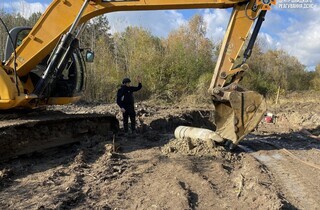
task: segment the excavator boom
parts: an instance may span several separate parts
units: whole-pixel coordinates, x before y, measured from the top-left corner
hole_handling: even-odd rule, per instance
[[[19,76],[25,75],[39,63],[46,55],[50,54],[60,38],[62,34],[66,33],[73,24],[83,5],[85,9],[81,15],[78,24],[84,23],[94,17],[111,12],[122,11],[153,10],[180,9],[205,8],[228,8],[233,7],[238,3],[244,2],[241,0],[234,1],[226,0],[215,1],[209,0],[135,0],[113,1],[95,0],[91,1],[87,0],[54,0],[47,9],[33,28],[20,47],[16,49],[17,63],[17,71]],[[13,68],[13,56],[6,62],[6,66]]]

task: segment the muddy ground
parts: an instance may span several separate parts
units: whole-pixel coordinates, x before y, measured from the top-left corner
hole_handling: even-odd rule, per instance
[[[281,105],[271,105],[269,109],[276,117],[274,123],[261,122],[258,128],[246,137],[235,151],[231,152],[219,146],[213,148],[202,141],[189,139],[180,140],[174,139],[173,132],[177,125],[193,125],[198,127],[213,128],[211,106],[188,105],[163,106],[146,103],[137,103],[137,117],[139,133],[137,136],[125,136],[119,133],[114,140],[111,135],[93,135],[85,134],[78,137],[80,142],[49,149],[22,156],[0,163],[0,209],[199,209],[320,209],[320,114],[319,95],[315,94],[308,99],[297,100],[296,96],[290,96],[281,102]],[[47,109],[69,113],[102,113],[111,112],[121,119],[121,115],[116,105],[94,104],[82,104],[77,105],[55,106]]]

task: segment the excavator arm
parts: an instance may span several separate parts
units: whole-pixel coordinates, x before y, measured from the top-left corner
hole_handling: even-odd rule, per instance
[[[252,48],[266,13],[263,7],[270,6],[273,0],[266,5],[260,1],[256,4],[255,0],[154,0],[54,0],[47,9],[22,43],[0,69],[0,109],[8,109],[18,107],[36,106],[40,103],[31,103],[35,101],[48,101],[47,89],[54,85],[57,75],[65,68],[67,61],[78,45],[77,38],[81,32],[81,26],[92,18],[102,14],[118,11],[153,10],[208,8],[233,8],[232,12],[215,69],[209,91],[215,106],[216,116],[217,134],[231,143],[236,144],[259,123],[266,109],[263,97],[253,91],[246,91],[239,87],[238,83],[242,79],[243,73],[249,69],[245,61],[250,56]],[[38,82],[34,84],[28,80],[23,81],[19,78],[26,77],[47,55],[50,55],[47,66]],[[248,39],[247,46],[243,54],[239,53]],[[250,37],[247,37],[255,21],[256,24]]]
[[[216,133],[224,139],[227,139],[228,146],[232,149],[242,139],[256,127],[261,120],[266,110],[266,104],[263,96],[253,91],[247,91],[241,88],[239,84],[245,72],[249,70],[249,66],[245,62],[250,56],[259,31],[266,14],[266,10],[259,9],[255,3],[248,3],[244,4],[239,4],[235,6],[222,44],[220,52],[209,89],[209,93],[212,95],[215,108]],[[251,36],[245,49],[241,56],[240,52],[248,36],[248,34],[255,20],[257,20]],[[248,11],[253,11],[249,15]]]

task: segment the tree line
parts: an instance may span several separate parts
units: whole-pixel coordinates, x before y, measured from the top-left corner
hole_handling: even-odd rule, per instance
[[[212,76],[220,46],[222,40],[209,40],[206,35],[206,25],[201,15],[194,15],[186,25],[182,25],[178,29],[171,31],[167,37],[161,38],[154,35],[149,31],[140,27],[128,27],[122,32],[110,34],[110,26],[106,16],[100,16],[89,21],[80,39],[81,48],[91,48],[95,53],[95,61],[91,64],[87,64],[87,84],[83,99],[90,101],[114,102],[117,89],[119,88],[124,77],[130,77],[134,86],[136,77],[141,76],[144,88],[136,94],[137,98],[143,100],[154,98],[170,101],[176,101],[186,96],[195,95],[201,99],[209,98],[207,92]],[[320,90],[320,63],[314,71],[307,71],[305,66],[299,62],[297,58],[282,50],[265,50],[263,42],[259,39],[255,46],[251,57],[247,62],[250,67],[250,71],[246,72],[241,84],[245,88],[257,91],[268,97],[273,97],[279,88],[284,92],[291,91]],[[26,19],[19,15],[6,13],[0,10],[1,16],[7,24],[9,29],[15,26],[32,26],[42,14],[36,13]],[[1,26],[0,33],[0,48],[4,49],[6,34]],[[3,59],[3,49],[0,53]]]

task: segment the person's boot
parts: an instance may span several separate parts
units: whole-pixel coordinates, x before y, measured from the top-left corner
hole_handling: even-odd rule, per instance
[[[137,137],[138,135],[138,134],[136,130],[132,130],[132,132],[131,136],[133,137]]]

